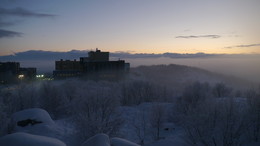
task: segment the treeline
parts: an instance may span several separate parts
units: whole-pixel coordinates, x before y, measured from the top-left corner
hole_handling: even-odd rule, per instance
[[[149,112],[150,114],[139,113],[137,120],[131,123],[136,132],[141,144],[145,143],[147,130],[147,125],[151,125],[153,128],[154,141],[160,139],[160,129],[164,121],[174,123],[184,129],[185,133],[185,140],[192,145],[214,145],[233,146],[252,141],[256,142],[260,140],[260,89],[251,89],[243,91],[237,91],[228,86],[224,83],[218,83],[211,85],[207,83],[194,82],[189,84],[182,90],[181,94],[173,92],[175,87],[171,87],[146,80],[131,79],[119,82],[93,81],[84,81],[69,79],[71,80],[38,82],[17,85],[10,87],[2,88],[0,92],[0,135],[2,136],[12,132],[12,128],[8,124],[13,113],[28,108],[42,108],[49,112],[53,119],[69,118],[76,126],[78,136],[84,140],[98,133],[105,133],[111,136],[117,136],[120,128],[124,122],[119,107],[126,106],[135,106],[144,103],[170,103],[174,105],[170,111],[163,108],[166,108],[156,104]]]
[[[184,91],[182,96],[176,100],[174,109],[173,110],[171,120],[175,123],[179,125],[184,129],[185,133],[185,138],[187,142],[191,145],[220,146],[234,146],[246,144],[253,142],[259,142],[260,138],[260,89],[251,89],[247,90],[243,93],[239,92],[238,94],[243,97],[235,97],[229,94],[231,89],[232,88],[226,88],[224,83],[220,83],[216,84],[212,89],[207,83],[202,83],[196,82],[186,87]]]

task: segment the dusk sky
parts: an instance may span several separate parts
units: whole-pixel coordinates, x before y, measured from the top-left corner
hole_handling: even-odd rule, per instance
[[[199,52],[210,53],[222,53],[235,54],[244,53],[248,54],[253,53],[260,53],[260,0],[1,0],[0,5],[0,56],[31,50],[61,51],[78,50],[89,50],[97,47],[104,51],[116,52],[118,51],[134,53],[162,53],[166,52],[181,53],[195,53]]]

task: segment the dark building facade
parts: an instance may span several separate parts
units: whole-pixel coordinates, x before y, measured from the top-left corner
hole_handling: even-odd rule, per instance
[[[2,84],[11,83],[15,83],[22,80],[31,80],[35,79],[36,75],[36,68],[21,68],[19,62],[0,62],[0,83]]]
[[[109,61],[109,52],[101,52],[100,50],[96,49],[96,51],[91,51],[88,53],[88,57],[80,57],[79,61],[75,60],[69,61],[71,60],[65,60],[56,61],[55,64],[55,71],[53,72],[54,78],[79,77],[78,76],[90,77],[91,78],[95,76],[95,77],[102,78],[107,78],[111,77],[111,78],[119,76],[119,75],[128,71],[130,67],[130,64],[125,62],[124,60],[113,61]]]
[[[24,76],[24,79],[27,80],[31,80],[35,79],[36,75],[36,68],[20,68],[19,73],[21,76]]]

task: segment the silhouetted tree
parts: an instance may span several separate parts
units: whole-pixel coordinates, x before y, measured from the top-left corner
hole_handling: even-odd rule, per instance
[[[205,83],[195,82],[190,85],[186,86],[181,97],[177,100],[178,104],[176,106],[180,109],[178,110],[182,110],[182,112],[186,113],[193,110],[196,106],[200,105],[200,102],[202,102],[206,100],[206,99],[211,97],[211,93],[210,91],[211,89],[208,83]]]
[[[146,114],[145,109],[141,109],[141,111],[139,111],[133,119],[132,118],[131,124],[133,127],[136,134],[139,139],[140,142],[138,142],[142,145],[144,145],[145,141],[145,140],[147,137],[149,133],[148,131],[150,131],[147,129],[151,128],[150,126],[150,122],[148,117],[147,116],[147,112]]]
[[[258,142],[260,141],[260,85],[259,88],[257,91],[254,89],[248,90],[246,94],[247,99],[249,108],[248,109],[249,123],[250,121],[249,133],[251,136],[253,140],[253,141]]]
[[[246,117],[247,113],[244,107],[244,104],[236,101],[238,99],[228,98],[212,98],[209,93],[209,87],[207,84],[195,83],[190,86],[186,87],[184,91],[183,96],[178,99],[175,107],[174,105],[173,121],[181,126],[185,129],[186,138],[188,142],[192,145],[219,146],[234,146],[242,144],[242,138],[244,138],[248,125]]]
[[[213,90],[212,90],[215,97],[225,97],[229,96],[232,90],[232,89],[226,86],[226,84],[222,83],[216,83],[214,87],[213,86]]]
[[[98,88],[94,91],[85,91],[84,96],[79,100],[78,105],[75,105],[78,107],[75,114],[76,114],[76,118],[75,123],[79,132],[80,137],[84,140],[96,134],[101,133],[105,133],[109,135],[115,135],[117,132],[123,121],[121,120],[120,115],[116,110],[119,104],[117,98],[111,94],[112,92],[111,90],[107,90],[100,88]]]
[[[60,116],[64,111],[60,110],[63,109],[60,107],[64,106],[64,100],[60,91],[60,87],[57,85],[55,85],[50,82],[44,82],[40,88],[39,95],[40,104],[39,106],[47,111],[51,116],[51,117],[56,118]]]
[[[162,128],[162,126],[165,121],[165,113],[166,115],[165,111],[164,106],[159,104],[157,104],[153,106],[150,112],[150,121],[151,125],[155,130],[155,140],[159,140],[160,138],[160,132]]]

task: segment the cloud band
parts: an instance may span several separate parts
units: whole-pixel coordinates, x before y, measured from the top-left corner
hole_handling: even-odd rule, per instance
[[[22,17],[54,17],[55,15],[48,14],[38,13],[33,12],[25,9],[24,8],[16,7],[18,8],[10,9],[0,8],[0,16],[9,15],[17,16]]]
[[[210,38],[214,39],[222,37],[219,35],[191,35],[189,36],[176,36],[176,38],[182,38],[187,39],[200,38]]]
[[[228,49],[237,48],[244,48],[253,47],[260,46],[260,42],[259,44],[252,44],[242,45],[232,46],[224,47]]]
[[[17,37],[18,35],[18,37],[22,36],[22,33],[12,31],[0,29],[0,38],[9,37]]]

